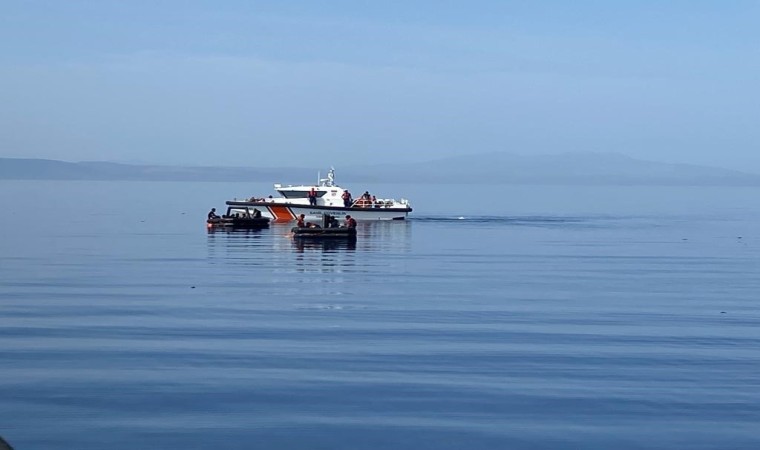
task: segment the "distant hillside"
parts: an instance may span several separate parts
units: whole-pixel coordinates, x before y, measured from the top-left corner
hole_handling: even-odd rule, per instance
[[[534,155],[528,156],[503,153],[487,153],[471,156],[450,157],[420,164],[406,165],[397,164],[391,165],[357,167],[351,172],[372,174],[383,173],[389,177],[388,181],[403,181],[414,180],[426,183],[479,183],[589,185],[760,185],[760,175],[719,168],[686,164],[674,164],[640,160],[613,153],[567,153],[551,155]]]
[[[279,180],[286,174],[295,181],[302,180],[316,180],[316,171],[311,169],[287,168],[214,167],[161,166],[155,165],[138,165],[103,162],[66,162],[53,160],[0,158],[0,179],[32,180],[36,179],[59,180],[123,180],[146,181],[266,181]]]
[[[446,183],[597,185],[755,185],[760,186],[760,175],[731,170],[686,164],[671,164],[640,160],[617,154],[601,153],[569,153],[554,155],[525,156],[503,153],[489,153],[476,155],[447,158],[417,164],[378,164],[349,167],[337,167],[339,181]],[[318,170],[325,174],[327,167],[313,168],[192,167],[178,166],[137,165],[101,162],[66,162],[53,160],[0,158],[0,179],[99,180],[174,181],[250,181],[296,183],[316,181]]]

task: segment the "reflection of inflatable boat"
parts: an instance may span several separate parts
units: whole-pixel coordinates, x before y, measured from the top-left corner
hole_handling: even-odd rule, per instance
[[[301,252],[307,249],[313,250],[334,251],[343,249],[350,250],[355,250],[357,243],[356,239],[336,239],[332,238],[328,239],[318,238],[298,238],[292,240],[292,245]]]
[[[220,217],[209,219],[207,221],[207,228],[254,229],[268,228],[270,219],[266,217],[262,217],[261,213],[257,210],[253,208],[241,207],[229,207],[226,214]]]
[[[294,238],[327,239],[333,239],[356,240],[357,233],[355,228],[325,228],[303,227],[294,227],[291,229]]]
[[[269,226],[270,219],[266,218],[254,218],[232,217],[220,217],[222,218],[210,219],[207,220],[207,226],[210,228],[224,228],[247,229],[257,229],[270,227]]]

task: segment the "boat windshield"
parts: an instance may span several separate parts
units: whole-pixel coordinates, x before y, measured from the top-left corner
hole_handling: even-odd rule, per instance
[[[308,191],[290,191],[281,190],[277,191],[285,198],[308,198]],[[324,196],[328,191],[317,191],[317,197],[320,198]]]

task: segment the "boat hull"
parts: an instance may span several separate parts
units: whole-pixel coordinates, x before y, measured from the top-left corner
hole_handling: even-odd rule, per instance
[[[355,220],[360,221],[405,220],[412,208],[357,207],[313,206],[288,203],[268,202],[227,201],[226,204],[231,207],[246,207],[259,209],[263,216],[277,222],[284,222],[295,221],[300,214],[304,214],[305,220],[319,223],[325,214],[333,216],[339,220],[343,220],[347,214],[352,216]]]

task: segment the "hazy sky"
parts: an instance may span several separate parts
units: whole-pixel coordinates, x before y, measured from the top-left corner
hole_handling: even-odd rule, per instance
[[[622,152],[631,156],[662,161],[689,162],[760,171],[760,1],[517,1],[277,1],[3,0],[0,9],[0,156],[203,165],[293,165],[318,168],[383,160],[420,161],[445,156],[501,151],[525,154],[576,151]]]

